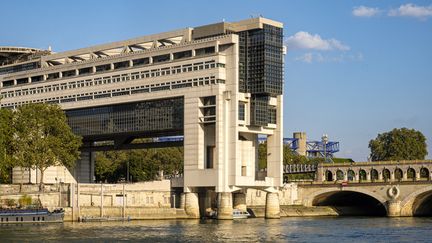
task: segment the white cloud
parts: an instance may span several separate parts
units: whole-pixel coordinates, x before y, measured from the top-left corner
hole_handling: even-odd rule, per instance
[[[377,8],[368,7],[364,6],[360,6],[358,7],[354,7],[352,13],[354,16],[361,17],[370,17],[378,15],[378,14],[382,11]]]
[[[397,9],[393,9],[388,12],[389,17],[390,16],[397,16],[410,17],[414,17],[423,20],[427,19],[427,18],[432,16],[432,5],[428,6],[418,6],[414,4],[410,3],[402,5]]]
[[[308,63],[312,63],[313,59],[313,53],[306,53],[301,56],[295,58],[296,61],[300,61]]]
[[[322,39],[320,35],[317,34],[313,35],[309,33],[304,31],[300,31],[294,35],[287,38],[286,43],[289,49],[298,49],[323,50],[338,50],[345,51],[350,50],[350,47],[335,39]]]
[[[363,54],[360,52],[356,54],[346,54],[342,53],[338,55],[324,55],[318,52],[308,52],[304,54],[293,59],[296,61],[307,63],[309,64],[314,63],[336,63],[349,62],[353,62],[362,61],[363,59]]]

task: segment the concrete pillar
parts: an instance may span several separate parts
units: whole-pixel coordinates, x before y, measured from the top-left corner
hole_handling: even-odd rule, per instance
[[[344,173],[344,181],[348,181],[348,175],[347,171],[342,172]]]
[[[408,174],[406,170],[405,171],[404,169],[402,178],[404,181],[408,180]]]
[[[336,181],[337,179],[337,173],[333,171],[332,174],[333,176],[332,177],[333,181]]]
[[[100,198],[100,217],[103,217],[104,215],[104,202],[103,187],[103,183],[101,183]]]
[[[75,184],[69,184],[70,188],[69,193],[70,191],[69,200],[69,206],[72,207],[72,221],[78,221],[78,217],[77,206],[75,192],[76,192],[75,188]]]
[[[371,173],[370,172],[366,172],[366,179],[367,181],[371,181]]]
[[[398,200],[391,200],[387,201],[387,216],[390,217],[400,217],[401,213],[400,201]]]
[[[417,170],[416,171],[415,176],[416,180],[420,180],[420,168]]]
[[[184,193],[185,195],[185,206],[184,206],[186,214],[190,217],[193,218],[199,218],[200,216],[199,206],[198,197],[198,193],[186,192],[188,193]]]
[[[246,194],[244,193],[235,193],[234,195],[233,193],[234,201],[234,208],[242,211],[246,211],[247,210],[246,201]]]
[[[394,170],[390,172],[390,181],[395,181],[395,174]]]
[[[381,181],[383,180],[383,176],[382,172],[378,172],[378,180]]]
[[[265,218],[270,219],[279,219],[280,217],[280,211],[279,196],[277,192],[267,192],[266,197],[265,214]]]
[[[233,219],[233,215],[232,198],[232,193],[228,192],[219,192],[218,195],[218,207],[217,218],[220,219]]]
[[[185,203],[186,193],[181,193],[180,196],[180,204],[179,208],[181,209],[185,209]]]
[[[297,139],[298,139],[298,149],[296,151],[299,155],[306,156],[307,147],[306,145],[306,141],[307,137],[305,132],[295,132],[294,134],[293,132],[293,137]]]
[[[78,216],[76,216],[79,221],[80,217],[80,185],[81,184],[77,183],[77,188],[76,199],[77,215]]]

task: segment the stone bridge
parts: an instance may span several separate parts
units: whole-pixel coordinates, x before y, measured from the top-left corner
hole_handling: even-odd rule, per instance
[[[399,216],[432,216],[432,180],[430,171],[432,170],[432,160],[423,160],[421,161],[397,161],[375,162],[318,164],[316,168],[316,179],[312,182],[303,182],[298,185],[298,198],[304,206],[331,206],[341,214],[361,214],[376,215]]]

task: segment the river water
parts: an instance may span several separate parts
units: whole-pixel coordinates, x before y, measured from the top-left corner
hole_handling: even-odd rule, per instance
[[[415,242],[432,242],[432,218],[389,218],[359,217],[291,217],[278,220],[268,220],[260,218],[227,221],[205,220],[201,221],[195,220],[155,220],[120,222],[65,223],[44,224],[0,225],[0,242],[46,241],[63,242],[109,242],[128,241],[151,242],[291,242]]]

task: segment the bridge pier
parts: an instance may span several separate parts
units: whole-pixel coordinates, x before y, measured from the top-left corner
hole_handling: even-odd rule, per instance
[[[401,210],[400,201],[398,200],[390,200],[388,201],[387,202],[387,216],[390,217],[400,217],[401,215]]]
[[[185,211],[188,216],[192,218],[197,218],[197,220],[200,216],[199,205],[198,197],[198,193],[188,192],[185,193]]]
[[[181,193],[180,196],[180,209],[185,209],[185,203],[186,193]]]
[[[230,192],[219,192],[218,195],[218,207],[217,218],[220,219],[226,219],[228,220],[233,219],[233,215],[232,198],[232,193]]]
[[[246,211],[247,210],[246,201],[246,194],[244,193],[235,193],[234,195],[233,193],[234,208],[242,211]]]
[[[280,213],[279,194],[276,192],[267,192],[266,197],[265,214],[265,218],[270,219],[279,219],[280,217]]]

